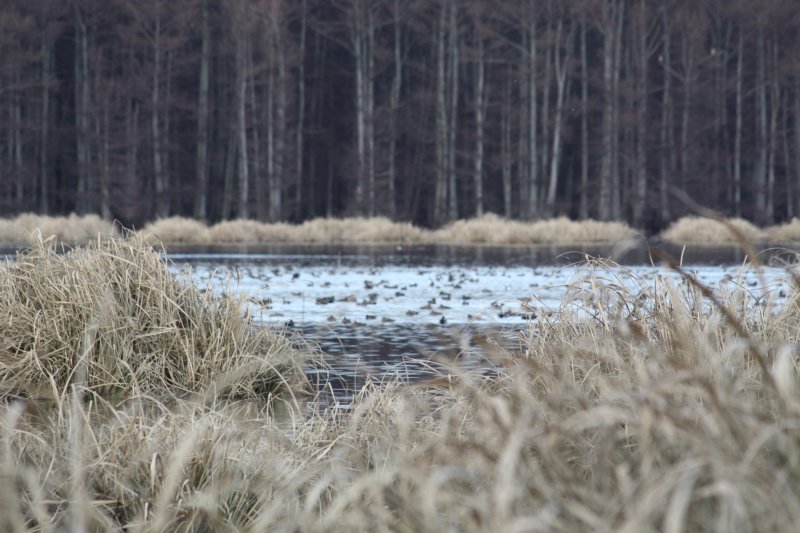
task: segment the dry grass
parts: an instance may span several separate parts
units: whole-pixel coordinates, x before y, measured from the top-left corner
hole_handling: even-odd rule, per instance
[[[294,234],[295,226],[283,223],[267,224],[249,220],[233,220],[218,223],[209,228],[207,236],[208,241],[214,243],[282,243],[293,242],[295,239]]]
[[[394,222],[384,217],[368,218],[355,217],[340,219],[316,219],[305,222],[296,229],[296,240],[300,242],[317,243],[412,243],[419,242],[423,231],[407,223]]]
[[[80,216],[72,214],[67,217],[54,217],[29,214],[22,214],[13,219],[0,219],[0,242],[14,244],[29,244],[35,242],[40,236],[45,239],[53,238],[58,242],[68,244],[77,244],[89,242],[100,236],[109,236],[115,234],[115,230],[112,224],[103,220],[96,215],[90,215]]]
[[[505,219],[493,214],[488,214],[478,218],[458,221],[433,232],[427,237],[427,241],[442,244],[452,244],[533,245],[537,244],[562,245],[604,243],[615,243],[633,238],[637,232],[620,222],[601,222],[592,220],[574,221],[564,217],[528,222],[524,222]]]
[[[800,518],[800,400],[796,346],[800,332],[800,293],[794,292],[780,309],[735,282],[713,292],[689,276],[676,283],[662,278],[638,278],[620,268],[604,279],[588,264],[558,310],[539,319],[516,354],[485,346],[502,366],[488,378],[454,371],[451,378],[411,387],[395,384],[366,387],[351,410],[321,413],[294,409],[280,417],[254,400],[236,401],[217,395],[185,400],[165,389],[149,394],[137,387],[123,404],[103,404],[91,381],[72,380],[56,402],[8,402],[0,411],[0,524],[8,531],[102,530],[181,531],[634,531],[793,531]],[[82,301],[68,310],[76,318],[70,349],[81,354],[81,327],[93,338],[90,370],[103,352],[101,339],[126,324],[107,320],[98,309],[120,289],[99,276],[91,282],[104,287],[90,300],[56,291],[43,301],[20,289],[16,306],[28,305],[27,322],[36,323],[36,307],[56,308],[63,301]],[[82,277],[83,263],[63,263],[39,249],[45,261],[22,258],[21,267],[43,287]],[[123,243],[92,251],[105,270],[129,272],[110,280],[150,278],[140,269],[126,271],[106,254],[132,262]],[[175,364],[171,379],[178,390],[204,386],[190,366]],[[27,326],[29,346],[44,359],[48,337],[43,327]],[[172,337],[180,339],[175,319],[166,321]],[[13,323],[14,310],[5,309],[2,324]],[[136,306],[122,306],[137,324]],[[65,354],[56,356],[66,365],[77,366]],[[181,302],[182,285],[170,298]],[[61,377],[62,369],[52,366],[48,373]],[[161,376],[160,369],[135,379]],[[157,346],[172,345],[164,334]],[[88,370],[100,380],[107,373]]]
[[[800,242],[800,219],[796,218],[792,218],[792,220],[783,224],[770,227],[765,230],[768,236],[770,242],[779,243],[795,243]]]
[[[171,218],[159,219],[146,225],[141,231],[147,241],[153,244],[162,243],[170,243],[203,244],[208,243],[208,228],[204,223],[193,219],[181,217],[169,217]]]
[[[160,219],[148,224],[140,232],[150,244],[198,244],[225,243],[248,244],[271,243],[326,244],[447,244],[535,245],[539,244],[560,245],[620,242],[632,238],[636,232],[621,222],[572,221],[564,217],[530,222],[508,220],[489,213],[481,218],[458,221],[438,230],[427,230],[402,222],[395,222],[384,217],[322,218],[310,220],[298,225],[283,223],[265,223],[249,220],[236,220],[220,222],[210,227],[197,220],[181,217]],[[14,243],[33,242],[38,228],[45,237],[56,235],[58,241],[73,244],[90,242],[100,234],[109,235],[114,229],[96,216],[57,218],[23,215],[13,220],[0,220],[0,242]]]
[[[75,382],[105,397],[126,398],[143,394],[184,393],[204,391],[225,377],[250,369],[251,383],[272,384],[266,390],[279,389],[282,376],[296,365],[296,358],[279,339],[253,327],[242,301],[217,295],[211,288],[201,291],[189,281],[174,278],[158,254],[140,238],[99,240],[90,246],[61,254],[52,245],[41,240],[0,270],[0,394],[53,399],[61,398]]]
[[[679,219],[662,232],[661,237],[677,244],[700,245],[718,245],[737,244],[740,240],[724,223],[709,218],[690,216]],[[762,242],[766,240],[769,234],[746,220],[739,218],[735,218],[725,221],[735,228],[750,242]]]

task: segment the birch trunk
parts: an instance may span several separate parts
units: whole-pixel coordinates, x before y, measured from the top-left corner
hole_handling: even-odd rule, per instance
[[[567,80],[569,69],[569,52],[571,47],[574,31],[570,30],[564,44],[565,54],[563,58],[561,51],[561,37],[563,29],[563,21],[559,20],[556,33],[556,46],[554,50],[554,65],[556,81],[556,106],[553,129],[552,152],[550,163],[550,175],[547,199],[547,215],[551,217],[555,215],[555,202],[559,179],[559,170],[562,142],[562,131],[563,112],[568,85]]]

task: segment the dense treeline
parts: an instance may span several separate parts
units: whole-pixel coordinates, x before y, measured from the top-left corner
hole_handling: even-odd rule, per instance
[[[638,227],[655,229],[689,211],[678,190],[730,216],[745,216],[764,225],[793,217],[800,209],[800,5],[788,0],[506,0],[502,2],[441,0],[4,0],[0,9],[0,200],[3,213],[94,213],[132,223],[177,214],[212,220],[235,218],[296,221],[322,215],[381,215],[433,225],[490,211],[518,219],[563,215],[625,220]]]

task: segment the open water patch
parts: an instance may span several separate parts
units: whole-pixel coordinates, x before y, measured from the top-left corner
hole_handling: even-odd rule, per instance
[[[679,274],[666,267],[642,264],[623,266],[610,263],[581,261],[564,264],[487,263],[442,261],[439,257],[387,261],[385,256],[335,253],[317,254],[183,254],[170,257],[172,270],[187,272],[198,286],[212,284],[225,293],[244,296],[256,321],[263,326],[282,329],[295,336],[297,344],[308,343],[325,354],[326,367],[307,369],[321,392],[346,405],[365,384],[399,380],[411,382],[447,374],[454,368],[482,371],[498,368],[492,351],[523,352],[524,333],[535,329],[537,322],[559,311],[561,306],[589,301],[603,287],[615,287],[628,295],[646,294],[660,279],[686,284]],[[791,275],[785,267],[743,268],[733,265],[690,265],[684,270],[715,291],[747,290],[756,302],[768,302],[778,307],[789,293]]]

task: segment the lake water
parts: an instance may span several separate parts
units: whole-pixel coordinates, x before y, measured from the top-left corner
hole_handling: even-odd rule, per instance
[[[256,320],[267,327],[280,328],[325,352],[330,369],[308,369],[322,389],[344,405],[365,382],[392,379],[417,380],[447,370],[448,363],[457,361],[460,367],[492,369],[483,348],[488,341],[511,351],[523,342],[522,334],[535,325],[538,318],[559,308],[568,290],[589,281],[622,285],[635,292],[648,285],[658,275],[678,279],[678,275],[666,267],[655,266],[645,250],[588,250],[590,255],[613,256],[625,266],[586,263],[587,252],[573,252],[568,249],[508,247],[291,247],[249,249],[170,250],[171,269],[188,273],[200,287],[211,283],[228,293],[245,295]],[[756,294],[771,293],[779,303],[787,292],[789,276],[786,266],[776,266],[779,250],[768,250],[762,259],[771,264],[760,271],[740,269],[745,254],[734,249],[706,249],[682,252],[685,268],[712,289],[743,285]]]

